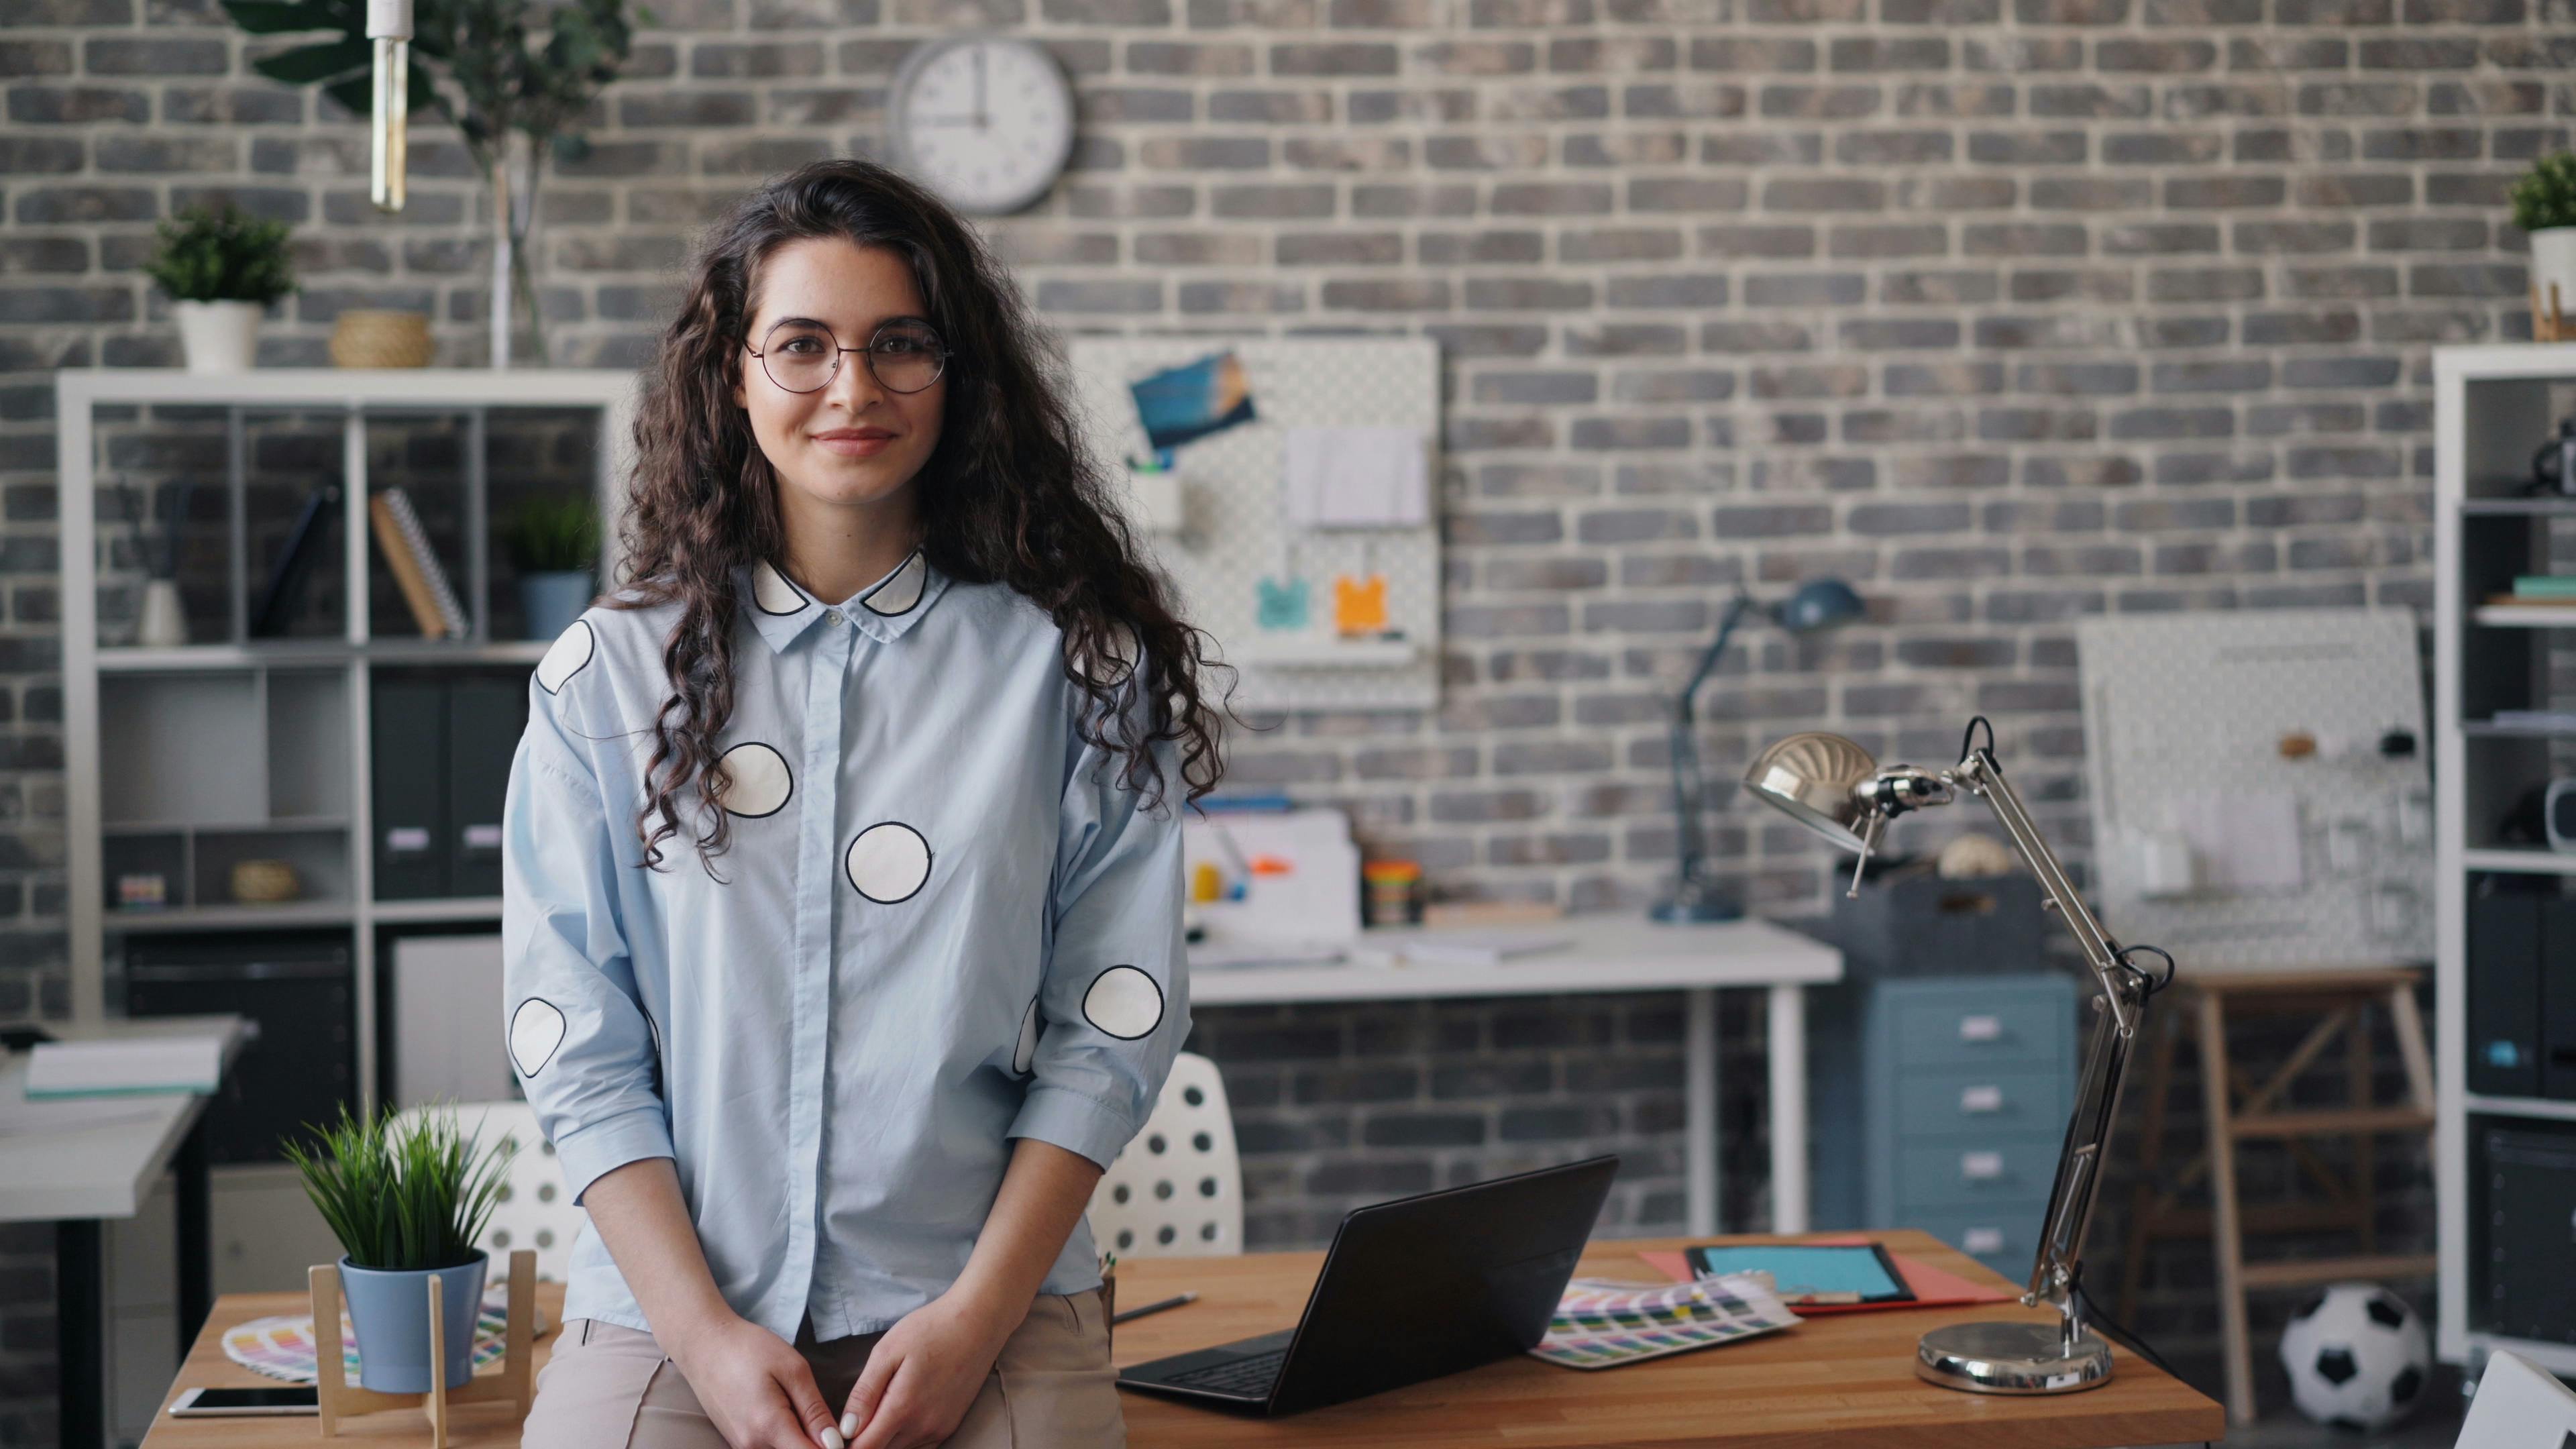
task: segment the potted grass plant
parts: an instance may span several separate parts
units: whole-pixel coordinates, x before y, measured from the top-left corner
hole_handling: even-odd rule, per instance
[[[475,1246],[498,1201],[512,1149],[506,1137],[485,1146],[462,1131],[451,1111],[355,1118],[344,1104],[336,1126],[311,1125],[312,1144],[290,1138],[282,1145],[314,1204],[345,1250],[338,1264],[345,1301],[360,1353],[360,1387],[386,1393],[427,1393],[432,1364],[427,1320],[428,1282],[442,1281],[445,1387],[461,1388],[471,1376],[473,1336],[489,1257]]]
[[[2563,152],[2541,157],[2509,191],[2515,225],[2528,235],[2535,340],[2576,340],[2576,153]]]
[[[157,227],[157,245],[143,270],[172,297],[188,372],[231,373],[250,370],[255,363],[258,323],[267,306],[295,290],[285,224],[258,220],[226,202],[219,207],[191,206],[164,220]]]
[[[526,499],[515,508],[504,539],[518,573],[527,639],[552,639],[563,633],[588,605],[595,594],[593,574],[599,547],[599,519],[595,505],[586,494],[537,494]]]

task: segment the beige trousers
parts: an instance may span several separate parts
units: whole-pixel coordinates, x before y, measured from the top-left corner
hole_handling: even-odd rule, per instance
[[[1072,1296],[1039,1294],[1023,1324],[1014,1331],[945,1449],[1124,1449],[1125,1435],[1100,1293],[1094,1290]],[[523,1449],[729,1449],[685,1380],[649,1333],[598,1320],[567,1320],[537,1383],[535,1400],[523,1432]],[[881,1334],[858,1335],[816,1344],[807,1328],[796,1343],[836,1418]]]

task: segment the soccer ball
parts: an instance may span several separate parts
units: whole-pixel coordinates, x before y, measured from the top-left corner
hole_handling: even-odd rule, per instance
[[[2361,1433],[2382,1429],[2405,1417],[2423,1399],[2432,1362],[2424,1323],[2404,1301],[2373,1283],[2349,1282],[2331,1285],[2290,1319],[2279,1350],[2298,1409],[2312,1420]]]

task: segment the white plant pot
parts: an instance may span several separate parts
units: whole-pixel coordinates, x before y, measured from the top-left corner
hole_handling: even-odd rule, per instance
[[[137,643],[145,648],[173,648],[187,645],[188,635],[181,595],[177,581],[169,579],[152,579],[147,581],[143,596]]]
[[[2530,234],[2530,274],[2535,310],[2544,311],[2551,306],[2551,288],[2555,285],[2557,311],[2576,320],[2576,226],[2541,229]]]
[[[257,302],[228,300],[211,302],[177,301],[172,304],[182,337],[187,372],[204,374],[245,373],[255,365],[258,326],[264,309]]]

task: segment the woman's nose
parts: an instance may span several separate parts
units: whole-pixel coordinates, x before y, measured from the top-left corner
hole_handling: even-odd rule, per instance
[[[884,390],[874,375],[864,350],[842,353],[841,363],[826,389],[825,400],[855,414],[872,402],[884,397]]]

